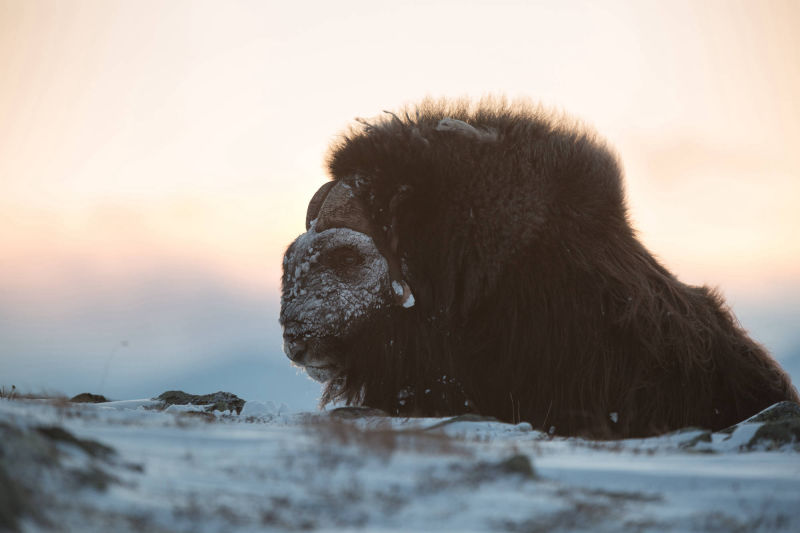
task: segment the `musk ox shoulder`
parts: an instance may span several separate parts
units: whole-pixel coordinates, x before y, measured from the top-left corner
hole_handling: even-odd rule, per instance
[[[780,400],[799,401],[787,375],[761,346],[748,337],[716,291],[682,283],[661,265],[637,239],[627,217],[620,169],[614,154],[593,134],[527,105],[429,101],[403,114],[388,113],[372,121],[361,121],[332,146],[328,164],[332,180],[322,186],[309,203],[305,233],[289,246],[284,259],[281,314],[286,355],[324,385],[322,402],[337,401],[379,408],[397,415],[440,416],[474,412],[565,434],[606,438],[650,435],[687,426],[723,429]]]

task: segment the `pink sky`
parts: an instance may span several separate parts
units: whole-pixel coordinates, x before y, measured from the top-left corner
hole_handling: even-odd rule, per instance
[[[274,290],[281,249],[300,230],[307,199],[325,177],[321,164],[327,142],[355,116],[369,116],[424,96],[502,94],[529,97],[568,112],[595,126],[618,150],[625,166],[632,214],[648,246],[691,280],[759,286],[765,276],[783,283],[796,279],[799,270],[800,178],[800,40],[796,32],[800,11],[797,2],[649,2],[351,3],[299,3],[291,7],[272,2],[77,2],[5,1],[0,6],[0,201],[5,222],[0,230],[4,274],[35,284],[58,273],[59,258],[77,258],[110,275],[140,268],[153,256],[192,258],[242,282]]]

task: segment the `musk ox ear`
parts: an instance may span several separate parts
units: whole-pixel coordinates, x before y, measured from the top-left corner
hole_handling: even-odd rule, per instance
[[[306,230],[310,229],[311,222],[318,217],[320,209],[331,189],[335,184],[335,182],[331,181],[321,186],[314,195],[308,205],[306,216]]]

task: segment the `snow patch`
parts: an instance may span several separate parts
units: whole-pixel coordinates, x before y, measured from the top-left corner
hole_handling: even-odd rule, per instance
[[[67,531],[107,530],[120,531],[257,531],[301,529],[339,531],[464,531],[579,530],[609,532],[649,530],[658,531],[755,530],[792,532],[800,530],[798,455],[792,446],[776,451],[742,451],[761,424],[743,422],[730,433],[709,433],[702,430],[681,431],[654,438],[617,441],[593,441],[549,436],[525,423],[515,425],[462,418],[392,418],[369,416],[350,421],[322,413],[294,413],[278,402],[246,402],[240,415],[194,418],[181,409],[153,411],[151,399],[86,405],[1,399],[0,404],[0,446],[12,484],[24,484],[45,519]],[[57,435],[59,453],[43,462],[18,446],[20,435]],[[95,442],[114,451],[106,457],[88,455]],[[40,530],[29,516],[24,530]],[[74,435],[76,441],[66,441],[59,435]]]

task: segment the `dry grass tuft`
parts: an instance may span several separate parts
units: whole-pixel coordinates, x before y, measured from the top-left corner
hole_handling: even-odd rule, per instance
[[[425,431],[421,429],[411,429],[395,430],[389,420],[377,419],[367,427],[339,418],[315,418],[305,422],[306,430],[311,432],[325,445],[335,444],[345,446],[357,446],[370,453],[387,458],[398,452],[407,452],[467,456],[472,455],[470,451],[455,439],[443,433]]]

